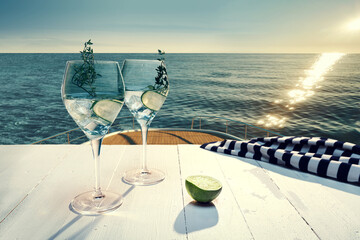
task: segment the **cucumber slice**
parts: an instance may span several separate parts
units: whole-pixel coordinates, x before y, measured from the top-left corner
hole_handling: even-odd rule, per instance
[[[148,90],[150,91],[145,91],[141,96],[141,100],[144,106],[149,109],[155,111],[159,111],[166,99],[166,96],[163,95],[155,91]]]
[[[95,102],[92,107],[93,110],[96,115],[101,118],[111,123],[115,120],[118,114],[121,109],[123,104],[121,101],[117,100],[101,100],[96,102]]]

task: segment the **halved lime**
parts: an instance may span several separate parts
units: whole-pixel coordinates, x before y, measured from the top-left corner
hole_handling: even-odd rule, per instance
[[[111,123],[115,120],[118,114],[122,107],[122,102],[118,100],[102,100],[95,102],[92,107],[93,110],[96,115],[101,118]]]
[[[155,91],[148,90],[150,91],[145,91],[141,96],[141,100],[144,106],[149,109],[155,111],[159,111],[166,99],[166,96],[163,95]]]
[[[187,191],[192,198],[197,201],[203,203],[208,203],[215,199],[220,193],[222,189],[222,184],[216,179],[209,176],[200,175],[196,175],[194,176],[190,176],[186,178],[185,183],[185,184]]]

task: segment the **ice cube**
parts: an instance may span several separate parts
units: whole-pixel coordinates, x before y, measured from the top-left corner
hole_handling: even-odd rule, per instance
[[[91,107],[92,105],[91,100],[85,99],[79,99],[81,100],[77,100],[76,103],[77,112],[80,114],[90,117],[91,115]]]
[[[133,95],[127,99],[126,104],[128,108],[134,111],[135,111],[139,109],[144,105],[142,104],[140,96],[134,95]]]

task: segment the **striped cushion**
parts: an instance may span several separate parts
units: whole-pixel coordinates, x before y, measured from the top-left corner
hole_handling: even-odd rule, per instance
[[[268,137],[266,138],[257,138],[246,141],[225,140],[223,141],[203,144],[201,148],[216,152],[254,159],[295,168],[301,171],[313,173],[320,176],[333,178],[343,182],[360,183],[360,146],[347,142],[343,142],[327,138],[311,137]]]

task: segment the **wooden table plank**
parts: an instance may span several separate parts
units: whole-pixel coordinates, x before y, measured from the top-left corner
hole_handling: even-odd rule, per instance
[[[267,172],[274,182],[281,190],[286,197],[321,239],[360,239],[360,225],[359,221],[360,211],[360,187],[353,185],[339,182],[331,179],[327,179],[310,174],[297,171],[291,171],[278,166],[265,163],[259,163]]]
[[[38,186],[64,158],[64,154],[60,156],[51,154],[59,148],[58,146],[50,145],[42,146],[4,145],[0,147],[0,207],[0,222],[2,222],[6,216]]]
[[[165,239],[319,239],[360,239],[358,219],[360,212],[360,186],[350,185],[249,159],[244,159],[215,153],[201,149],[196,145],[163,145],[149,146],[149,165],[165,171],[166,179],[161,183],[151,186],[131,186],[122,181],[123,171],[140,165],[141,145],[125,146],[113,145],[103,146],[101,166],[101,184],[103,189],[107,189],[124,194],[124,203],[117,211],[101,216],[81,216],[69,210],[70,200],[79,193],[92,189],[94,182],[93,163],[90,145],[57,145],[23,146],[0,146],[0,194],[0,212],[4,219],[0,224],[0,239]],[[223,184],[223,190],[219,197],[210,205],[197,205],[186,192],[184,181],[188,175],[205,174],[219,179]]]
[[[183,187],[186,221],[188,239],[252,239],[253,237],[248,227],[241,210],[237,204],[231,191],[231,189],[227,183],[226,178],[220,168],[216,155],[211,152],[200,149],[198,145],[179,145],[179,154]],[[200,205],[195,203],[186,191],[184,184],[186,177],[199,174],[204,175],[209,175],[220,180],[223,184],[223,189],[218,198],[213,201],[211,205]]]
[[[28,239],[30,235],[34,239],[50,239],[56,236],[64,230],[62,226],[68,224],[66,220],[70,218],[73,222],[71,226],[81,230],[83,225],[89,225],[89,218],[84,217],[78,218],[77,214],[72,213],[69,209],[69,203],[72,198],[78,194],[93,188],[94,180],[94,175],[92,155],[89,145],[67,146],[58,146],[58,150],[53,152],[52,155],[63,155],[67,158],[53,170],[28,196],[4,221],[0,226],[0,239]],[[106,172],[113,171],[114,167],[109,165],[110,161],[103,161],[102,168],[102,173]],[[40,146],[37,150],[45,159],[49,157],[43,150],[44,146]],[[109,174],[102,174],[101,178],[105,184],[110,178]],[[38,166],[40,162],[38,158],[32,159],[34,166]]]
[[[156,185],[145,187],[132,187],[121,180],[124,169],[128,169],[134,165],[134,161],[139,155],[140,146],[104,146],[102,159],[101,176],[103,189],[109,188],[116,192],[125,194],[123,205],[117,210],[109,214],[101,216],[81,216],[69,211],[69,202],[76,195],[92,188],[94,179],[93,166],[89,145],[78,146],[68,154],[67,160],[62,163],[12,212],[0,226],[0,239],[26,239],[30,236],[34,239],[112,239],[122,237],[126,239],[185,239],[187,236],[174,231],[175,220],[179,219],[179,227],[186,227],[183,218],[183,204],[176,146],[167,147],[165,153],[161,147],[150,148],[149,153],[149,163],[166,171],[167,177],[165,181]]]
[[[250,229],[253,234],[255,239],[319,239],[307,224],[288,200],[284,194],[273,181],[269,175],[263,169],[259,168],[258,162],[254,160],[214,153],[218,159],[227,181],[237,201],[243,212]]]
[[[185,229],[179,164],[178,159],[177,146],[159,146],[157,145],[148,147],[148,166],[159,169],[165,172],[166,176],[164,181],[158,184],[149,186],[132,186],[124,183],[120,175],[113,179],[110,187],[114,188],[118,186],[122,187],[121,193],[127,190],[123,205],[116,211],[109,214],[98,223],[96,224],[97,230],[88,235],[89,239],[127,239],[131,240],[144,239],[186,239],[186,235],[173,229]],[[132,168],[138,168],[141,162],[140,158],[142,146],[126,146],[125,152],[119,162],[119,170],[123,172]]]

